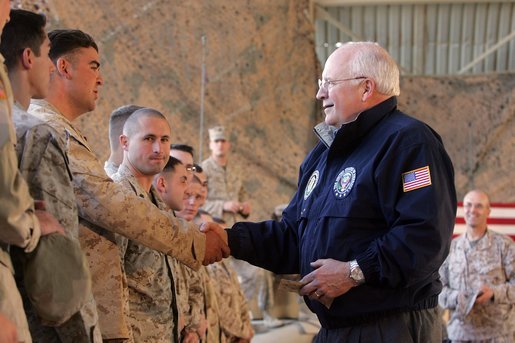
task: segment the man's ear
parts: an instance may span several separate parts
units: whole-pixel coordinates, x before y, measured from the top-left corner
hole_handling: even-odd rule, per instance
[[[122,135],[119,136],[119,139],[120,145],[124,151],[128,151],[128,138],[127,136],[122,134]]]
[[[160,193],[166,193],[166,182],[163,176],[159,175],[156,179],[155,182],[155,186],[156,190]]]
[[[60,76],[65,77],[68,79],[72,78],[71,77],[70,70],[71,70],[71,66],[70,62],[63,57],[61,57],[57,59],[56,67],[56,71]]]
[[[376,86],[374,80],[368,78],[364,80],[363,85],[362,97],[361,101],[364,102],[371,98],[375,91]]]
[[[33,60],[35,56],[33,52],[30,48],[26,48],[22,51],[21,58],[21,63],[24,69],[31,69],[33,64]]]

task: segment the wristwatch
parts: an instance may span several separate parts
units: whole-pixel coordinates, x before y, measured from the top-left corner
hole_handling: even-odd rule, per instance
[[[349,277],[355,282],[356,286],[359,285],[363,284],[365,282],[365,278],[363,273],[359,265],[356,260],[349,261],[350,265],[350,273]]]

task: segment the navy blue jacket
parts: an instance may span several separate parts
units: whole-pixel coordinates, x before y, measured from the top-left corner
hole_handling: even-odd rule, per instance
[[[438,271],[448,253],[453,230],[457,204],[452,164],[437,133],[425,124],[396,110],[397,98],[393,97],[360,114],[356,121],[343,125],[336,133],[332,142],[331,132],[324,133],[321,141],[308,155],[301,165],[297,192],[284,212],[282,222],[268,221],[258,223],[236,223],[231,230],[227,230],[232,256],[278,273],[299,273],[304,276],[313,270],[309,263],[320,259],[330,258],[342,261],[357,260],[365,276],[366,283],[335,299],[329,310],[317,301],[305,298],[307,304],[317,315],[324,328],[335,328],[355,325],[390,313],[435,307],[441,287]],[[418,174],[419,185],[412,177],[415,170],[429,170],[430,182]]]

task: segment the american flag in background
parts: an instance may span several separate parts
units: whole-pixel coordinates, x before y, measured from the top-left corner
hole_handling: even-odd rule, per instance
[[[491,203],[491,212],[487,221],[489,229],[501,233],[511,236],[512,239],[515,240],[515,203]],[[465,232],[465,225],[463,204],[461,201],[458,205],[456,221],[454,229],[454,236],[458,235]]]

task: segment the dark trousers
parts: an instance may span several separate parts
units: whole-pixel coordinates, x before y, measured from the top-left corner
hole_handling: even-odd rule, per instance
[[[353,343],[442,343],[442,329],[440,315],[437,308],[433,308],[389,315],[378,320],[357,326],[335,329],[326,329],[322,328],[313,341],[316,343],[334,343],[338,342]]]

